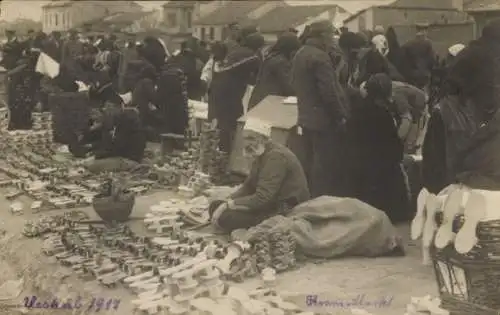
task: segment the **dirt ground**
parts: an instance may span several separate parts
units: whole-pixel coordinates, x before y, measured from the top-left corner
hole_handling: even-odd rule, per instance
[[[397,227],[407,244],[407,256],[400,258],[355,258],[331,260],[318,263],[310,263],[296,270],[279,275],[277,282],[278,289],[304,293],[303,304],[305,304],[305,295],[319,295],[321,300],[349,301],[360,297],[365,301],[373,301],[383,299],[387,302],[381,307],[364,308],[376,315],[403,315],[411,296],[437,295],[437,291],[432,268],[421,264],[420,250],[417,244],[408,240],[409,228],[405,226]],[[135,297],[123,288],[105,289],[92,281],[86,282],[70,274],[68,270],[58,265],[54,259],[44,256],[40,251],[41,240],[26,238],[20,234],[25,220],[38,217],[27,209],[23,216],[12,216],[8,210],[9,202],[0,196],[0,206],[4,212],[1,223],[7,234],[0,242],[0,283],[25,276],[24,292],[14,301],[0,301],[0,304],[22,304],[24,297],[36,294],[40,296],[55,296],[60,298],[82,296],[86,302],[95,297],[121,299],[120,309],[114,312],[123,315],[133,314],[130,301]],[[148,211],[149,206],[170,198],[173,193],[163,192],[138,198],[132,216],[142,216]],[[260,284],[259,279],[251,279],[239,285],[248,288],[257,288]],[[348,312],[338,308],[314,310],[336,314],[348,314]],[[18,314],[19,310],[12,309],[0,309],[0,315]],[[52,314],[56,312],[29,310],[27,314]],[[133,226],[134,230],[142,228],[142,223],[138,221]],[[54,214],[63,210],[44,212],[42,214]],[[83,308],[72,314],[85,314]],[[91,216],[96,216],[91,209],[86,209]],[[66,311],[57,311],[57,314],[65,315]],[[111,312],[102,311],[98,313],[106,314]]]

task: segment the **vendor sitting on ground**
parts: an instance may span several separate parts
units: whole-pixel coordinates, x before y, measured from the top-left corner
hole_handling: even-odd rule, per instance
[[[84,134],[79,137],[78,145],[70,146],[70,150],[75,156],[90,155],[91,157],[83,162],[90,171],[95,173],[117,171],[125,171],[133,169],[142,161],[146,145],[146,137],[137,108],[123,104],[119,105],[113,104],[108,102],[105,106],[103,117],[98,121]]]
[[[214,202],[210,208],[211,223],[228,233],[238,229],[246,229],[257,225],[269,217],[281,214],[301,203],[310,199],[310,195],[305,174],[301,164],[296,156],[286,147],[273,142],[270,138],[271,126],[262,121],[250,118],[246,122],[243,134],[244,148],[244,154],[254,159],[249,175],[240,188],[231,195],[229,199],[223,202]]]

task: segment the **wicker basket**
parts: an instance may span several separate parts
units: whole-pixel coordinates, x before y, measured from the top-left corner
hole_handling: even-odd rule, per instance
[[[101,197],[97,196],[93,199],[93,207],[95,211],[103,221],[108,222],[124,222],[128,220],[134,206],[135,202],[135,193],[127,193],[119,196],[119,199],[112,196]]]
[[[443,308],[449,310],[451,315],[500,315],[500,220],[479,223],[477,230],[478,244],[468,253],[464,255],[457,253],[452,244],[440,250],[432,246],[431,251],[434,269]],[[457,216],[453,225],[453,232],[457,232],[463,223],[463,216]],[[438,226],[442,223],[442,214],[438,212],[436,219]],[[452,285],[457,282],[463,285]]]

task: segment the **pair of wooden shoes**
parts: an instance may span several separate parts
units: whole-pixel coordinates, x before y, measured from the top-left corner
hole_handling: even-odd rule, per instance
[[[473,191],[462,185],[451,185],[446,188],[437,196],[428,192],[424,187],[417,198],[417,212],[411,226],[411,236],[414,241],[422,235],[422,240],[423,260],[424,264],[430,263],[429,248],[432,241],[434,238],[434,244],[437,248],[441,249],[454,242],[455,248],[458,252],[463,254],[469,252],[477,243],[476,229],[479,222],[485,216],[486,202],[484,197],[481,193]],[[456,235],[453,230],[453,224],[456,217],[461,214],[464,216],[464,224]],[[436,214],[439,209],[442,209],[443,218],[442,225],[437,229],[436,219]],[[438,231],[434,237],[436,229]]]
[[[486,216],[486,199],[480,192],[469,189],[465,187],[456,186],[449,194],[443,206],[443,222],[436,234],[434,243],[437,248],[441,249],[453,242],[456,252],[463,254],[468,253],[476,245],[478,240],[476,233],[477,226],[481,220]],[[460,229],[456,234],[453,230],[453,224],[456,217],[461,214],[463,214],[464,223]]]

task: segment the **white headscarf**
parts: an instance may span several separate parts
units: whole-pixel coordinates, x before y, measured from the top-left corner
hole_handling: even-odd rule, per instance
[[[379,52],[384,56],[385,56],[388,54],[389,50],[388,43],[386,37],[383,35],[377,35],[372,38],[372,43]]]

